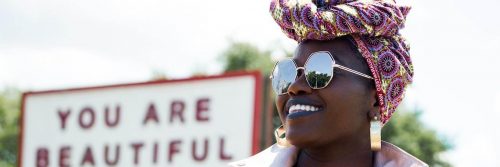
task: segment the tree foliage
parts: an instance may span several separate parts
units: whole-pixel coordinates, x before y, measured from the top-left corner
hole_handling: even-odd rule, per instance
[[[219,60],[223,63],[223,67],[224,71],[254,70],[259,70],[265,74],[269,74],[274,64],[270,56],[271,52],[269,51],[261,51],[256,47],[248,43],[242,42],[232,42],[229,47],[225,50],[219,58]]]
[[[7,88],[0,92],[0,166],[5,167],[11,166],[15,166],[17,158],[18,148],[19,123],[20,103],[20,92],[16,89],[11,88]]]
[[[441,166],[446,167],[451,165],[439,157],[440,154],[450,149],[452,146],[443,139],[440,139],[435,131],[427,127],[419,120],[421,111],[407,112],[404,111],[400,112],[396,112],[389,122],[384,127],[382,131],[382,136],[383,140],[390,142],[394,144],[423,161],[427,163],[431,166]]]

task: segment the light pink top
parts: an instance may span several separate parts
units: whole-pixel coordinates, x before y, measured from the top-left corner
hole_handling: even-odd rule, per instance
[[[292,167],[295,163],[299,151],[295,146],[286,147],[282,147],[276,144],[255,155],[245,159],[238,161],[230,163],[229,166],[236,167]],[[386,142],[382,142],[382,146],[380,151],[375,152],[375,160],[374,167],[428,167],[428,165],[394,145]]]

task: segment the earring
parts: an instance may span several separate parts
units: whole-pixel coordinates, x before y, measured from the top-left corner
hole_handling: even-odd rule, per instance
[[[371,120],[370,125],[370,132],[371,150],[374,151],[380,151],[381,147],[381,133],[382,125],[377,116],[375,116],[374,119]]]
[[[287,141],[286,136],[286,131],[282,124],[280,127],[279,127],[275,130],[275,134],[274,134],[278,145],[284,147],[289,147],[291,144]]]

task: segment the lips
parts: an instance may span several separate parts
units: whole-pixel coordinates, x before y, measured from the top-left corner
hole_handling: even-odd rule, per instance
[[[306,99],[290,99],[287,103],[284,110],[288,119],[292,119],[312,114],[323,110],[323,106],[319,103],[312,100]]]

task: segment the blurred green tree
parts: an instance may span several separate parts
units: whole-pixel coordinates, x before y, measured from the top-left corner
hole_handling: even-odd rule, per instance
[[[18,149],[19,121],[20,107],[20,102],[21,100],[20,95],[20,91],[14,88],[6,88],[0,92],[0,167],[12,167],[16,165]]]
[[[428,128],[419,120],[421,111],[398,111],[385,126],[382,131],[382,136],[383,140],[390,142],[400,147],[411,154],[425,162],[431,166],[436,166],[447,167],[452,165],[440,158],[440,154],[450,149],[451,145],[446,140],[439,138],[436,132]],[[224,71],[255,70],[259,70],[263,73],[265,78],[270,74],[274,63],[270,57],[270,51],[262,51],[248,43],[232,43],[220,57],[224,65]],[[273,128],[277,128],[281,123],[275,107],[274,106],[273,121]],[[264,97],[264,102],[274,98],[272,93],[268,93],[272,90],[267,87],[264,91],[263,95],[269,95],[272,97]],[[275,137],[271,134],[263,134],[264,137]],[[288,57],[290,57],[292,52],[286,52]],[[262,111],[268,111],[265,106]],[[265,84],[269,84],[267,79],[265,83]],[[399,107],[404,109],[404,106]]]
[[[257,70],[261,71],[265,75],[269,74],[274,64],[271,58],[271,51],[262,51],[257,48],[249,43],[241,42],[231,42],[230,46],[223,52],[219,59],[223,64],[223,68],[225,72],[231,71],[248,70]]]
[[[394,144],[423,161],[427,163],[431,166],[442,167],[448,167],[452,165],[445,161],[440,156],[440,154],[448,150],[453,146],[444,139],[438,137],[437,132],[425,126],[419,119],[422,111],[416,110],[411,112],[402,110],[395,113],[389,122],[384,127],[382,130],[382,139],[390,142]]]

